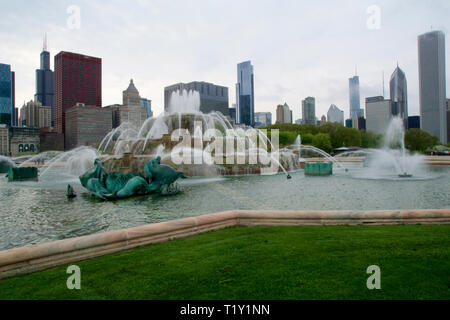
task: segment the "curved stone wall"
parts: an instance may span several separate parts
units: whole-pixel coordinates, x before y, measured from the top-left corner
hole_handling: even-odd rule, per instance
[[[384,225],[407,224],[450,224],[450,209],[430,209],[426,210],[393,210],[371,211],[274,211],[247,211],[243,210],[229,211],[186,218],[131,228],[84,236],[0,251],[0,279],[34,272],[66,264],[154,243],[164,242],[210,231],[236,226],[281,226],[304,225]]]

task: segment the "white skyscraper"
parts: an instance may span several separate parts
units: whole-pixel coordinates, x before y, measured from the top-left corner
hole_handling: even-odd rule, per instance
[[[339,109],[336,105],[332,104],[329,109],[327,113],[327,122],[335,122],[344,125],[344,111]]]
[[[445,36],[443,32],[439,31],[433,31],[420,35],[418,39],[419,71],[419,86],[420,104],[421,128],[434,136],[438,137],[443,144],[447,143],[446,94],[445,56]]]

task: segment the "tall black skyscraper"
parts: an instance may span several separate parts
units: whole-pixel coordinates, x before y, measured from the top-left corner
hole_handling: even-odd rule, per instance
[[[44,106],[50,106],[52,115],[52,126],[54,126],[55,115],[54,108],[54,83],[53,72],[50,68],[50,54],[47,50],[47,41],[45,35],[43,46],[43,50],[40,55],[40,69],[36,69],[36,89],[35,100],[40,102]]]

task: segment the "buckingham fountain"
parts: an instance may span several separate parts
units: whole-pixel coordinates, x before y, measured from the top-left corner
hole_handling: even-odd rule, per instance
[[[386,133],[383,148],[358,150],[358,154],[365,153],[365,161],[349,162],[347,158],[358,158],[351,152],[333,157],[322,150],[302,143],[300,135],[292,145],[278,148],[277,136],[261,130],[236,126],[219,112],[205,114],[199,111],[199,93],[183,91],[172,95],[170,110],[156,117],[148,119],[139,127],[124,123],[107,134],[97,148],[84,146],[65,152],[44,152],[34,156],[0,157],[0,222],[0,250],[31,244],[124,228],[227,210],[356,210],[450,208],[448,185],[450,171],[447,166],[427,166],[422,155],[410,154],[404,144],[404,132],[401,120],[393,119]],[[38,166],[38,180],[10,181],[5,177],[11,168],[17,169]],[[313,162],[321,164],[314,169],[319,177],[310,176],[307,169]]]
[[[213,112],[206,114],[200,112],[200,98],[198,92],[185,90],[181,92],[173,92],[171,97],[169,110],[160,116],[147,119],[139,129],[128,123],[124,123],[110,132],[100,144],[99,151],[112,154],[102,159],[107,170],[125,173],[136,172],[142,172],[146,162],[159,156],[162,163],[183,172],[187,176],[219,176],[261,174],[268,174],[282,172],[289,176],[288,171],[296,170],[300,168],[298,153],[287,150],[279,150],[265,132],[257,129],[233,126],[228,119],[219,112]]]

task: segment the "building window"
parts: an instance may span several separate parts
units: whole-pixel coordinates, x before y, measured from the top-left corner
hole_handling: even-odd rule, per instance
[[[30,151],[33,152],[35,151],[34,144],[31,144],[30,147]]]
[[[29,146],[30,145],[26,144],[25,145],[24,151],[27,152],[29,151]]]
[[[18,149],[19,153],[23,152],[23,146],[21,143],[19,146],[19,151]]]

